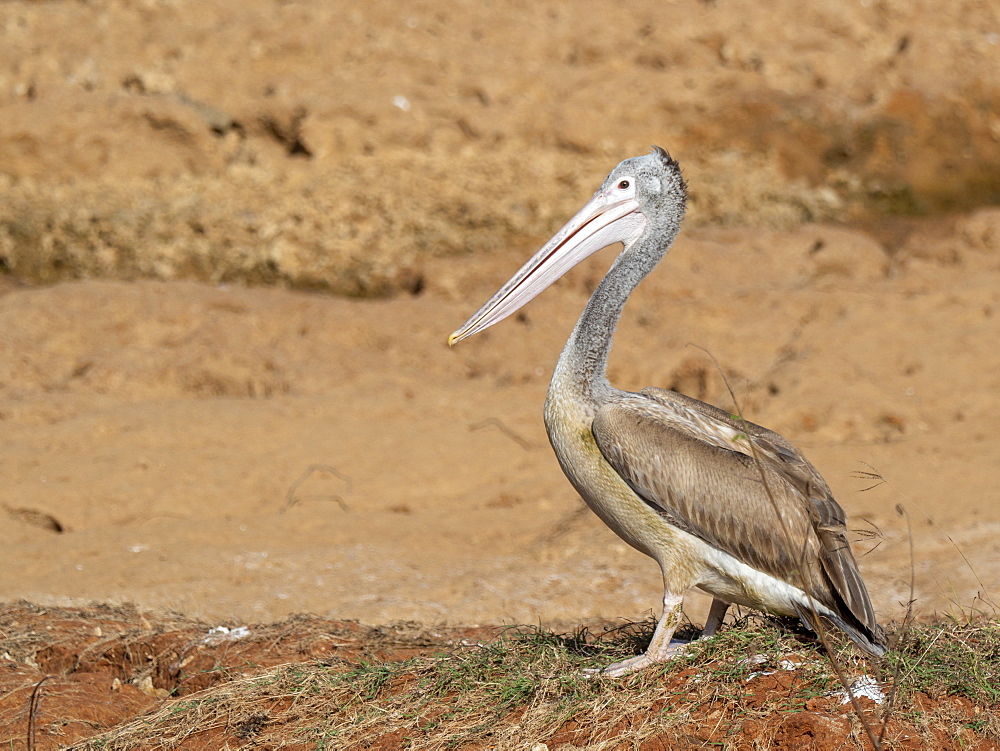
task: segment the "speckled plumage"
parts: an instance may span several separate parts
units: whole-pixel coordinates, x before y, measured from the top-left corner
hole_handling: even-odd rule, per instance
[[[812,629],[829,622],[844,630],[859,646],[875,656],[884,653],[884,639],[846,537],[846,516],[817,470],[784,437],[704,403],[664,389],[648,388],[637,394],[616,390],[606,379],[606,364],[615,327],[631,290],[656,266],[676,237],[686,206],[686,186],[676,162],[656,146],[651,154],[622,162],[609,175],[590,202],[453,336],[453,342],[487,327],[516,310],[586,255],[617,240],[625,246],[589,301],[557,363],[545,404],[545,426],[563,471],[589,506],[621,539],[659,562],[664,581],[664,611],[647,653],[604,669],[604,674],[620,675],[671,656],[670,639],[679,619],[683,592],[696,586],[716,597],[705,632],[713,632],[724,614],[724,603],[735,603],[779,614],[797,615]]]

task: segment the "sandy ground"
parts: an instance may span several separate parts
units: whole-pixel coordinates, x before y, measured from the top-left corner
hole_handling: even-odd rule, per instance
[[[577,270],[516,318],[450,351],[444,340],[594,189],[618,160],[662,144],[683,162],[695,196],[688,226],[666,262],[633,296],[617,336],[610,377],[621,388],[663,385],[732,408],[717,362],[747,417],[785,434],[820,468],[853,521],[863,571],[882,619],[901,619],[914,567],[919,612],[989,610],[1000,589],[1000,447],[994,430],[1000,415],[1000,217],[999,10],[991,3],[854,3],[772,3],[742,10],[724,2],[528,4],[177,2],[5,3],[0,8],[0,368],[1,596],[55,604],[126,601],[227,623],[268,620],[299,611],[371,623],[408,619],[434,623],[576,622],[603,616],[642,617],[658,607],[658,571],[587,513],[561,474],[544,437],[540,408],[557,353],[613,250]],[[705,603],[693,597],[688,612],[698,620]]]

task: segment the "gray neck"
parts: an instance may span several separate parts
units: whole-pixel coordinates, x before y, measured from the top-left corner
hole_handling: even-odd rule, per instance
[[[561,354],[553,374],[552,387],[570,388],[579,395],[591,401],[601,401],[600,396],[612,389],[605,374],[614,332],[624,306],[630,294],[661,258],[666,248],[645,250],[634,246],[631,252],[623,251],[602,280],[588,302]]]

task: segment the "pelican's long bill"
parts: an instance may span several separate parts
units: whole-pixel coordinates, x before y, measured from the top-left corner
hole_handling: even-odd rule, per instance
[[[647,218],[638,210],[639,204],[635,197],[634,188],[626,191],[620,185],[603,188],[571,219],[497,292],[461,327],[449,336],[448,343],[452,345],[487,328],[512,314],[539,294],[574,266],[593,253],[617,242],[621,242],[628,246],[640,236],[645,228]]]

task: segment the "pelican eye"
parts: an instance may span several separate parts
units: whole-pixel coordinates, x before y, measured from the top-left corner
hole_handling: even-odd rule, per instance
[[[621,190],[625,190],[629,188],[631,183],[627,180],[621,180],[617,187]]]

